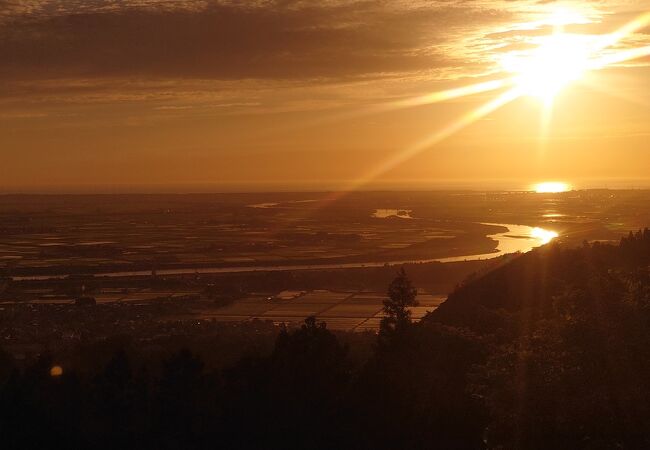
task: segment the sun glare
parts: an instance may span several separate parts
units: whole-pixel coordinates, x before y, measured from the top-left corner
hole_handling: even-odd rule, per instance
[[[543,182],[534,185],[533,188],[536,193],[559,193],[566,192],[572,189],[569,184],[562,182]]]
[[[650,12],[642,14],[620,28],[608,34],[581,34],[565,32],[566,26],[592,24],[598,21],[590,16],[587,9],[558,8],[536,21],[523,23],[506,31],[515,32],[535,32],[522,39],[516,50],[509,50],[497,56],[495,61],[501,68],[502,78],[458,87],[403,100],[389,102],[366,110],[368,114],[426,105],[494,91],[495,96],[417,142],[381,161],[366,173],[347,185],[346,190],[354,190],[451,136],[506,105],[522,97],[533,97],[542,102],[539,140],[542,151],[549,133],[555,97],[570,84],[582,82],[590,86],[596,85],[606,92],[610,92],[612,88],[600,86],[589,73],[630,61],[650,56],[650,45],[634,48],[621,48],[619,44],[650,24]],[[572,187],[565,183],[545,182],[531,187],[537,193],[553,193],[569,191]],[[538,34],[549,27],[553,30],[549,35]]]
[[[584,73],[588,70],[590,53],[589,47],[581,36],[565,34],[560,32],[543,38],[540,42],[538,47],[528,52],[505,55],[502,61],[503,68],[513,74],[515,87],[523,95],[537,98],[543,101],[551,101],[564,88],[571,83],[580,79]]]

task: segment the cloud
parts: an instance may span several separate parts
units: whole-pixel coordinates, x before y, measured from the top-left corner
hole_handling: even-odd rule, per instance
[[[489,75],[500,71],[499,56],[505,52],[533,48],[537,37],[553,31],[543,21],[555,4],[541,5],[535,0],[433,0],[249,0],[245,2],[225,0],[0,0],[0,102],[3,108],[16,108],[20,114],[31,109],[149,103],[149,110],[170,105],[257,104],[262,97],[264,106],[271,110],[297,110],[296,104],[323,107],[346,103],[351,94],[363,91],[369,100],[421,94],[427,90],[446,89],[459,78]],[[635,17],[637,10],[605,11],[601,1],[582,6],[594,23],[571,25],[570,32],[607,32]],[[613,25],[600,19],[606,16],[619,21]],[[203,109],[199,108],[186,108],[187,115]]]
[[[0,17],[3,23],[0,33],[0,77],[7,79],[30,79],[91,77],[161,77],[229,80],[247,78],[276,79],[339,78],[430,70],[459,64],[441,46],[465,28],[502,19],[508,14],[481,6],[472,6],[472,2],[433,2],[424,6],[414,2],[364,1],[338,2],[306,2],[294,0],[281,0],[250,2],[202,1],[167,2],[151,0],[125,2],[109,1],[45,1],[25,2],[0,0]]]

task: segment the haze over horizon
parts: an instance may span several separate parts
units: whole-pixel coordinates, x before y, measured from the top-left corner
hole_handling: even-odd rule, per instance
[[[76,195],[169,194],[199,194],[292,193],[308,193],[349,192],[349,181],[335,180],[324,182],[320,181],[304,182],[263,182],[258,184],[247,182],[216,183],[148,184],[112,184],[46,185],[3,187],[0,195]],[[355,191],[372,192],[392,191],[415,192],[450,192],[459,191],[492,192],[535,192],[538,186],[547,183],[542,181],[532,183],[527,180],[447,180],[437,181],[419,180],[417,181],[398,181],[372,182],[356,188]],[[650,190],[650,179],[622,179],[560,181],[565,187],[560,191],[609,190]]]
[[[565,181],[575,187],[647,187],[650,91],[647,82],[650,71],[650,1],[554,2],[489,0],[452,2],[440,1],[324,1],[273,0],[249,2],[189,0],[175,3],[157,0],[115,1],[0,0],[0,146],[3,156],[0,192],[84,192],[301,190],[458,188],[485,189],[527,189],[531,184],[547,180]]]

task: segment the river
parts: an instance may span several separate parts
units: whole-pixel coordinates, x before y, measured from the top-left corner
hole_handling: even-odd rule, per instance
[[[470,261],[495,258],[506,254],[520,252],[524,253],[549,242],[559,235],[555,232],[537,227],[531,227],[523,225],[484,223],[490,225],[505,227],[508,231],[487,236],[499,242],[496,251],[489,253],[428,259],[369,262],[308,264],[304,265],[255,266],[229,267],[162,269],[156,271],[157,275],[213,274],[228,273],[269,272],[303,270],[316,270],[379,267],[386,265],[398,265],[412,263],[424,263],[439,262],[444,263]],[[142,270],[138,271],[128,271],[97,273],[92,276],[99,277],[112,277],[151,276],[152,270]],[[39,276],[21,276],[11,277],[15,281],[34,281],[39,280],[62,279],[69,275],[43,275]]]

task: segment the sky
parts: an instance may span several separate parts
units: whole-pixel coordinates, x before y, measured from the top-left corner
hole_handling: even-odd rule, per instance
[[[239,1],[183,0],[0,0],[0,192],[256,190],[490,187],[514,188],[545,180],[562,180],[582,187],[642,186],[650,176],[650,51],[632,52],[650,46],[650,20],[638,22],[650,9],[650,1],[621,0],[569,2],[510,0],[382,0],[318,1],[278,0]],[[585,47],[599,64],[572,77],[568,70],[582,60]],[[539,87],[558,76],[563,88],[538,95]],[[560,32],[562,37],[556,47],[543,44]],[[550,58],[538,49],[551,48]]]

